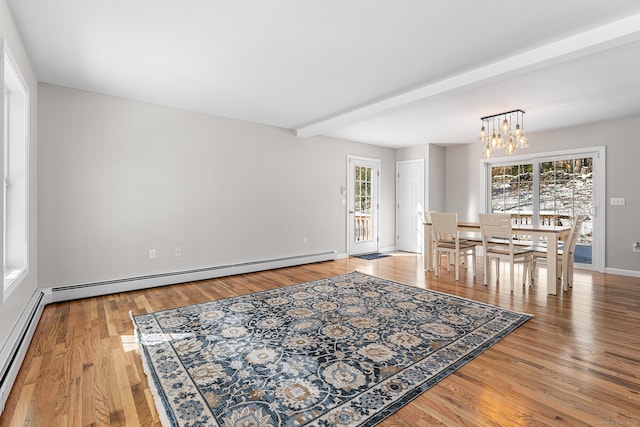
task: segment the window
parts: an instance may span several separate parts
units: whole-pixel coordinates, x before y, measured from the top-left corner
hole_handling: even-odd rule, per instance
[[[491,212],[509,213],[520,218],[522,222],[530,223],[530,219],[533,213],[533,164],[514,164],[516,165],[498,166],[491,167]]]
[[[4,302],[10,294],[22,281],[28,272],[28,190],[28,105],[29,93],[24,80],[4,41],[2,41],[3,58],[0,75],[3,81],[2,104],[2,126],[3,148],[2,152],[3,190],[3,263],[4,281],[2,289],[2,301]]]
[[[524,164],[516,164],[491,167],[491,212],[511,213],[515,221],[526,224],[559,225],[569,225],[574,217],[579,214],[587,214],[587,219],[583,226],[579,240],[579,245],[589,247],[578,249],[586,253],[590,263],[590,251],[592,232],[592,222],[589,216],[593,205],[593,158],[573,158]],[[533,178],[538,174],[538,180]]]
[[[373,237],[372,205],[372,168],[363,166],[355,166],[355,196],[354,200],[355,214],[355,242],[368,241],[372,241]]]
[[[538,225],[571,225],[574,217],[579,214],[587,215],[578,240],[575,255],[575,262],[598,271],[604,266],[604,179],[605,151],[603,146],[584,149],[569,150],[547,153],[541,153],[534,156],[513,156],[483,160],[486,170],[482,184],[486,197],[481,208],[482,212],[511,213],[514,222]]]

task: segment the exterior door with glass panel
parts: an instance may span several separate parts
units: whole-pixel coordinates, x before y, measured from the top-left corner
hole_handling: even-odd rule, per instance
[[[347,219],[348,225],[348,251],[349,255],[369,253],[378,251],[378,190],[380,161],[376,159],[370,159],[348,156],[348,215]]]
[[[586,266],[593,265],[594,223],[594,218],[597,213],[595,207],[593,189],[594,185],[593,180],[594,176],[593,157],[585,158],[568,158],[539,162],[538,166],[539,180],[539,210],[542,215],[555,215],[560,222],[572,224],[572,219],[581,214],[586,215],[575,249],[574,262]]]
[[[602,237],[595,232],[600,227],[593,227],[599,220],[596,200],[600,200],[597,187],[594,183],[594,172],[598,174],[594,153],[582,153],[577,155],[543,158],[515,163],[490,166],[491,191],[490,200],[490,211],[497,213],[511,213],[514,222],[538,225],[572,225],[575,217],[583,213],[586,217],[575,249],[574,262],[584,268],[600,268],[601,260],[593,257],[602,251],[594,251],[602,242]],[[535,243],[545,244],[545,241]]]

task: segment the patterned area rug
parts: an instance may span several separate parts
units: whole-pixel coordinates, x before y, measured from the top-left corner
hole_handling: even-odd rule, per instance
[[[532,317],[489,305],[354,272],[349,274],[247,295],[133,317],[144,365],[164,424],[182,426],[264,427],[271,426],[373,426],[504,337]]]

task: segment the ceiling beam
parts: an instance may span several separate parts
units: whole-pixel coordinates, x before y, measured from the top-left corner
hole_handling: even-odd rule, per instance
[[[406,92],[367,105],[296,129],[297,137],[307,138],[322,134],[337,128],[419,101],[440,95],[447,95],[487,84],[508,77],[551,66],[558,63],[570,60],[640,40],[640,13],[528,51],[494,63]]]

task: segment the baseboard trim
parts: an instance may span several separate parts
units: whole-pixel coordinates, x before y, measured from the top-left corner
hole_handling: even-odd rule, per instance
[[[640,271],[622,269],[614,268],[607,267],[606,269],[605,267],[605,273],[610,274],[614,274],[632,277],[636,277],[640,278]]]
[[[19,371],[32,338],[45,306],[51,302],[51,296],[49,290],[37,289],[34,293],[21,315],[4,345],[0,351],[0,415],[3,411],[7,398]]]
[[[45,306],[51,303],[128,291],[228,276],[332,260],[337,258],[336,251],[325,252],[220,266],[113,280],[37,289],[13,329],[7,341],[0,351],[0,415],[3,411],[6,401],[23,361],[28,348]]]
[[[51,288],[52,302],[57,302],[103,295],[181,283],[204,280],[221,277],[300,265],[337,259],[335,250],[326,252],[256,261],[181,271],[126,278],[104,281],[61,286],[55,286]]]

